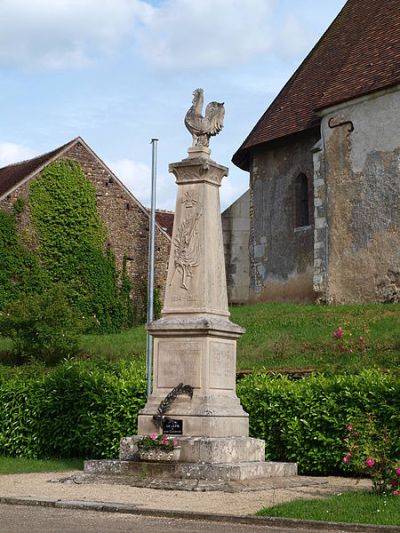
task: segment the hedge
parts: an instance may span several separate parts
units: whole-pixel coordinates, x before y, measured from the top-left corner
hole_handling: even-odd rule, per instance
[[[0,370],[0,454],[31,457],[63,457],[112,458],[118,455],[119,440],[122,436],[133,435],[137,430],[137,414],[145,402],[145,388],[144,369],[135,362],[118,362],[66,361],[51,372],[39,375],[28,369],[15,372]],[[351,471],[341,461],[346,450],[343,443],[347,425],[357,417],[373,413],[380,424],[389,428],[394,446],[392,452],[394,458],[400,459],[400,378],[392,374],[383,374],[376,371],[365,371],[357,375],[317,376],[297,381],[263,375],[251,375],[238,383],[238,394],[245,409],[250,415],[250,435],[266,440],[266,460],[297,461],[300,473],[325,475]]]
[[[0,377],[0,454],[15,456],[35,457],[63,457],[110,458],[118,456],[119,441],[122,436],[137,434],[137,413],[145,405],[146,387],[143,368],[134,362],[111,363],[66,361],[54,370],[38,377],[29,372],[20,371],[11,376],[9,372]]]
[[[285,377],[273,378],[266,375],[251,375],[238,384],[238,394],[244,408],[250,415],[250,435],[266,440],[266,459],[278,461],[297,461],[300,473],[326,475],[352,471],[348,466],[343,465],[342,458],[346,450],[343,440],[346,434],[348,424],[373,414],[381,427],[385,426],[389,429],[393,443],[392,455],[394,459],[400,459],[400,378],[392,374],[384,374],[377,371],[366,370],[356,375],[347,374],[327,377],[320,375],[297,381],[291,381]]]

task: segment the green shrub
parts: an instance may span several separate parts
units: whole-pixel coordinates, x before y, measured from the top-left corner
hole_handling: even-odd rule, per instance
[[[83,329],[83,322],[69,304],[67,296],[67,289],[58,283],[40,294],[32,294],[8,304],[0,314],[0,334],[10,337],[13,343],[13,351],[17,361],[26,363],[34,359],[50,364],[54,364],[64,358],[76,355],[79,350],[78,344],[79,336]]]
[[[112,458],[117,456],[120,438],[137,432],[137,414],[145,403],[146,389],[144,367],[135,361],[118,363],[68,360],[51,371],[40,369],[34,374],[30,367],[13,370],[0,368],[0,454],[33,457],[59,456],[64,457]],[[344,439],[347,434],[347,426],[355,419],[373,413],[378,428],[388,427],[392,445],[388,453],[395,459],[400,458],[400,379],[394,375],[365,370],[359,375],[344,375],[332,377],[318,376],[297,381],[260,375],[249,376],[238,383],[238,393],[244,407],[250,416],[250,435],[266,440],[266,460],[297,461],[301,474],[357,474],[350,463],[344,465],[343,458],[348,449]]]
[[[26,377],[20,369],[14,376],[0,374],[0,454],[35,458],[56,456],[63,457],[110,458],[118,456],[119,438],[137,433],[137,413],[144,406],[146,394],[145,373],[143,368],[132,362],[115,364],[107,362],[77,361],[65,361],[53,371],[34,377],[30,371]]]
[[[346,451],[344,441],[347,425],[356,417],[374,415],[379,427],[387,426],[391,434],[393,445],[391,453],[394,459],[400,458],[400,413],[398,407],[400,403],[400,379],[391,374],[382,374],[376,371],[365,371],[358,375],[340,375],[331,377],[317,376],[297,381],[291,381],[284,377],[278,379],[263,375],[252,375],[238,383],[238,393],[244,408],[250,415],[250,435],[266,440],[266,460],[297,461],[300,473],[329,475],[350,470],[341,461]]]

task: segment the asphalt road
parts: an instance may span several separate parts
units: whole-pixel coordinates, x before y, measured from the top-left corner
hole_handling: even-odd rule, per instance
[[[152,517],[136,515],[75,510],[1,504],[0,509],[0,533],[7,533],[107,533],[153,533],[159,531],[163,533],[247,533],[251,532],[278,533],[310,533],[303,529],[272,528],[265,525],[251,525],[188,520]],[[329,532],[326,529],[324,533],[338,533],[333,531]]]

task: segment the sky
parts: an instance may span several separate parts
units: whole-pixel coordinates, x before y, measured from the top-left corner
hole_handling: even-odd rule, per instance
[[[211,140],[212,159],[229,167],[229,177],[224,179],[221,189],[221,206],[225,209],[248,188],[249,175],[233,165],[231,158],[280,90],[345,4],[343,0],[0,0],[0,167],[50,151],[78,136],[82,137],[144,205],[150,205],[151,159],[151,138],[158,138],[157,190],[157,208],[174,210],[176,190],[173,175],[168,173],[168,164],[186,157],[191,138],[182,121],[191,104],[193,89],[204,88],[205,103],[216,100],[225,102],[225,119],[223,131]]]

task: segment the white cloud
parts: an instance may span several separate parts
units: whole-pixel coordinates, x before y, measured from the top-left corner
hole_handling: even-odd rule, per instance
[[[304,21],[300,21],[288,12],[281,13],[277,0],[167,0],[156,7],[149,9],[136,32],[138,45],[146,60],[158,67],[166,69],[188,69],[222,67],[253,61],[256,56],[274,54],[291,57],[300,55],[310,46],[310,36],[304,30]]]
[[[0,143],[0,168],[21,161],[31,158],[37,155],[33,150],[25,146],[13,143],[6,142]]]
[[[0,0],[0,19],[1,23],[0,40],[0,64],[16,66],[53,68],[82,66],[90,62],[100,53],[107,53],[131,32],[135,20],[145,19],[147,10],[151,8],[147,3],[141,0]]]
[[[114,171],[117,176],[132,193],[145,207],[149,207],[151,202],[151,169],[147,164],[129,159],[121,159],[109,164],[110,168]],[[156,202],[157,208],[175,210],[175,204],[176,190],[175,181],[172,175],[157,174],[157,183]]]
[[[148,61],[162,68],[190,68],[222,66],[233,61],[240,62],[249,58],[254,54],[268,50],[271,45],[270,26],[270,18],[275,0],[204,0],[200,1],[184,0],[169,0],[151,10],[137,36],[140,48]]]
[[[254,61],[257,56],[274,53],[292,56],[303,52],[310,45],[309,35],[303,31],[304,21],[295,17],[286,11],[281,15],[278,0],[164,0],[154,5],[148,0],[0,0],[0,65],[48,68],[80,67],[90,64],[101,55],[108,54],[121,45],[132,52],[134,42],[145,60],[159,68],[168,69],[183,69],[214,68]]]

